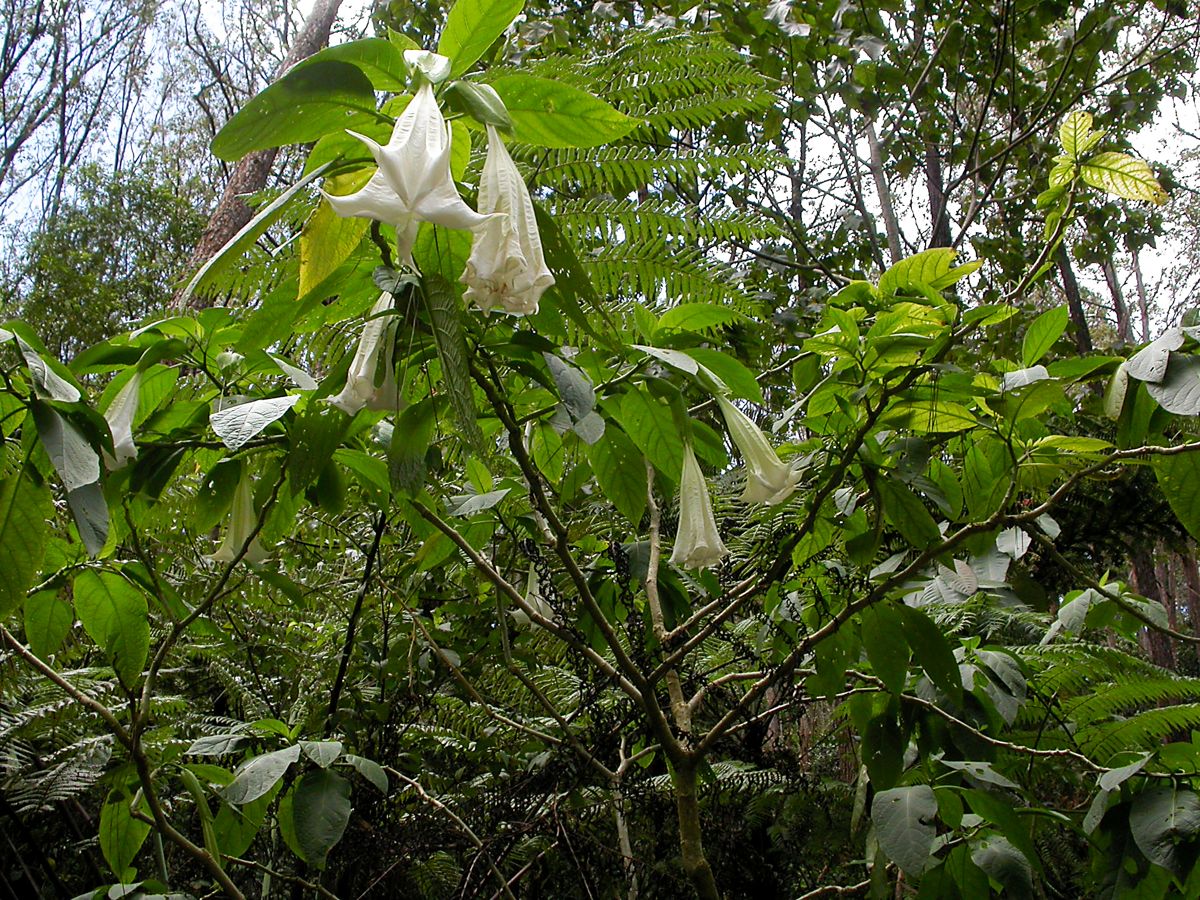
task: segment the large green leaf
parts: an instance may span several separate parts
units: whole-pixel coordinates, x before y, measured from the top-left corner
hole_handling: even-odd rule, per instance
[[[867,656],[875,673],[892,693],[899,694],[904,689],[909,661],[909,647],[905,640],[901,619],[895,609],[888,604],[877,604],[864,610],[861,615],[862,637]]]
[[[1024,337],[1022,349],[1022,362],[1025,367],[1030,367],[1043,358],[1053,345],[1062,335],[1069,321],[1069,311],[1065,305],[1048,310],[1037,317],[1029,326]]]
[[[407,83],[407,71],[401,50],[390,41],[380,38],[367,38],[344,43],[326,48],[298,63],[291,71],[331,61],[351,64],[360,70],[377,90],[393,92],[404,91]]]
[[[1200,357],[1172,353],[1163,378],[1159,383],[1147,382],[1146,387],[1148,394],[1167,411],[1184,416],[1200,416]]]
[[[1195,842],[1200,835],[1200,796],[1189,790],[1182,790],[1172,786],[1163,786],[1143,792],[1134,800],[1129,817],[1130,830],[1138,847],[1150,861],[1181,876],[1185,875],[1180,843]]]
[[[72,586],[76,613],[85,630],[95,643],[102,648],[117,674],[126,685],[132,685],[140,675],[148,654],[150,637],[147,596],[129,581],[114,572],[86,570],[76,577]]]
[[[1195,539],[1200,540],[1200,453],[1194,452],[1176,455],[1155,457],[1153,465],[1159,485],[1180,522]]]
[[[878,793],[873,800],[871,814],[879,844],[887,856],[909,874],[919,876],[927,864],[935,835],[934,819],[937,813],[937,803],[933,790],[927,785],[913,785],[894,788]]]
[[[376,107],[374,88],[370,80],[357,65],[337,60],[325,60],[294,68],[253,98],[223,126],[212,142],[212,152],[220,159],[234,161],[256,150],[314,141],[326,134],[354,126],[353,111],[360,111],[374,118]]]
[[[911,647],[915,658],[920,663],[932,683],[955,703],[960,702],[962,690],[961,673],[951,645],[942,631],[925,613],[917,609],[900,604],[896,608],[906,640]]]
[[[42,444],[68,492],[98,482],[100,478],[100,456],[80,430],[74,424],[52,407],[35,400],[32,404],[33,415]]]
[[[280,397],[261,399],[224,408],[210,416],[210,423],[213,430],[229,449],[236,451],[271,424],[288,412],[301,398],[297,395],[287,395]]]
[[[119,881],[130,882],[135,879],[135,870],[130,866],[150,832],[150,825],[134,818],[131,813],[129,797],[113,791],[101,809],[98,835],[101,852]]]
[[[319,869],[324,868],[328,853],[343,836],[351,811],[349,781],[328,769],[318,769],[306,773],[297,785],[292,802],[292,815],[295,838],[305,861]]]
[[[949,248],[933,248],[899,261],[888,269],[880,279],[878,290],[882,297],[889,298],[901,291],[915,291],[919,293],[925,288],[942,290],[978,269],[982,261],[977,261],[955,268],[953,264],[957,254]]]
[[[932,516],[921,501],[912,490],[897,480],[885,477],[876,480],[875,487],[886,519],[910,543],[919,548],[925,548],[941,540],[941,533]]]
[[[647,502],[647,478],[644,460],[642,454],[626,434],[618,428],[608,427],[600,440],[588,447],[586,451],[590,465],[603,495],[636,527],[641,520]]]
[[[1084,182],[1107,193],[1124,199],[1146,201],[1157,204],[1166,203],[1167,195],[1158,182],[1152,170],[1146,162],[1123,153],[1110,151],[1096,154],[1080,166],[1080,177]]]
[[[450,58],[452,62],[450,77],[456,78],[465,73],[504,32],[524,7],[524,0],[457,0],[448,15],[446,25],[439,38],[437,52]]]
[[[503,101],[513,121],[515,139],[526,143],[555,148],[599,146],[624,137],[640,124],[639,120],[627,116],[592,94],[557,81],[521,74],[512,74],[498,78],[490,83]]]
[[[25,635],[33,652],[43,659],[47,658],[59,648],[69,633],[74,621],[74,615],[70,603],[62,599],[56,591],[47,590],[38,592],[26,600],[24,612]]]
[[[47,489],[34,483],[18,470],[0,482],[0,619],[19,607],[40,568],[45,550],[45,524],[53,515],[53,508]]]
[[[239,805],[253,802],[266,794],[275,787],[282,778],[288,767],[299,759],[301,749],[299,744],[254,757],[242,764],[237,771],[234,780],[222,790],[222,795],[228,802]]]
[[[654,465],[660,472],[672,481],[677,481],[683,465],[683,441],[677,429],[670,409],[663,403],[655,398],[644,388],[636,388],[625,393],[619,407],[619,420],[624,430],[638,448]]]

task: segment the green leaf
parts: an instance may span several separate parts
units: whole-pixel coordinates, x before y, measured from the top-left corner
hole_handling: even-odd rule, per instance
[[[866,608],[861,615],[863,645],[874,672],[893,694],[902,693],[906,680],[909,658],[909,647],[904,638],[902,622],[897,611],[885,602]]]
[[[1168,411],[1183,416],[1200,416],[1200,357],[1172,354],[1161,383],[1148,382],[1145,387],[1150,396],[1161,406]]]
[[[1123,153],[1110,151],[1096,154],[1080,166],[1080,177],[1084,182],[1107,193],[1124,199],[1146,201],[1159,205],[1166,203],[1167,195],[1158,182],[1152,170],[1146,162]]]
[[[254,97],[222,127],[212,142],[212,153],[222,160],[234,162],[252,151],[314,141],[326,134],[355,125],[351,112],[357,110],[374,116],[376,108],[374,88],[370,80],[357,65],[337,60],[324,60],[294,68]]]
[[[53,518],[54,512],[48,490],[42,485],[37,485],[17,470],[0,482],[0,621],[13,610],[19,608],[40,569],[45,552],[46,523]]]
[[[132,882],[136,876],[136,871],[130,866],[150,832],[150,825],[134,818],[130,810],[130,797],[113,791],[101,809],[99,828],[99,841],[101,852],[119,881]]]
[[[1159,456],[1154,458],[1153,465],[1158,482],[1172,509],[1185,529],[1196,539],[1200,541],[1200,453],[1192,452],[1170,456]]]
[[[225,408],[210,415],[211,428],[229,449],[236,451],[274,422],[278,420],[300,400],[299,394],[251,401]]]
[[[871,814],[880,846],[888,857],[910,875],[920,876],[928,861],[935,834],[934,819],[937,813],[937,803],[933,790],[927,785],[914,785],[894,788],[878,793],[872,803]]]
[[[142,591],[124,578],[112,572],[85,570],[74,579],[73,594],[76,613],[86,632],[104,652],[123,683],[128,686],[135,683],[143,668],[148,654],[150,637],[147,597]]]
[[[401,49],[389,41],[381,38],[366,38],[328,47],[301,61],[289,72],[331,61],[350,64],[359,69],[369,80],[376,90],[391,92],[403,92],[407,84],[407,71]]]
[[[1135,842],[1147,859],[1181,877],[1186,874],[1183,864],[1184,855],[1178,844],[1194,841],[1200,833],[1200,797],[1190,790],[1180,790],[1172,785],[1146,790],[1135,798],[1129,814],[1129,826]]]
[[[734,396],[761,404],[763,400],[762,390],[753,373],[738,360],[727,354],[713,348],[688,348],[684,352],[719,378]]]
[[[677,481],[683,465],[683,442],[675,424],[674,417],[667,405],[655,398],[643,386],[627,391],[621,399],[618,418],[622,427],[631,440],[662,474],[672,481]]]
[[[1029,861],[1025,855],[1005,837],[998,835],[990,835],[973,846],[971,860],[994,882],[1002,888],[1006,896],[1033,896],[1033,882],[1032,869]]]
[[[387,795],[389,788],[388,776],[382,766],[370,759],[352,754],[345,754],[342,758],[343,762],[356,770],[382,794]]]
[[[245,762],[237,769],[234,780],[221,791],[225,801],[238,805],[250,803],[265,795],[277,785],[290,765],[299,759],[301,749],[298,744],[283,749],[253,757]]]
[[[641,520],[647,502],[647,478],[644,460],[642,454],[626,434],[618,428],[608,427],[600,440],[588,447],[586,451],[589,462],[604,497],[614,504],[618,511],[636,527]]]
[[[214,829],[217,841],[223,853],[235,856],[241,856],[249,849],[264,823],[268,809],[281,786],[277,784],[266,793],[253,801],[237,807],[223,801],[214,820]],[[280,807],[282,819],[282,801]]]
[[[672,331],[688,331],[702,333],[718,327],[734,323],[742,319],[742,315],[732,308],[703,303],[687,303],[675,307],[667,311],[659,320],[655,333],[656,338]]]
[[[301,740],[299,745],[304,755],[321,768],[326,768],[336,760],[343,750],[343,744],[339,741],[309,741]]]
[[[30,404],[39,437],[53,465],[68,492],[98,482],[100,478],[100,456],[74,424],[49,405],[35,400]]]
[[[956,704],[960,702],[962,686],[960,669],[949,642],[935,623],[923,611],[900,604],[896,606],[905,638],[912,649],[914,658],[919,661],[932,683]]]
[[[893,525],[908,542],[920,549],[930,546],[941,540],[941,533],[932,516],[914,492],[898,481],[884,477],[876,480],[875,485],[885,518]]]
[[[523,143],[556,148],[600,146],[630,134],[641,122],[622,113],[592,94],[561,82],[522,74],[512,74],[495,79],[491,84],[503,101],[513,121],[515,138]]]
[[[426,299],[436,347],[442,370],[442,383],[449,398],[458,426],[469,445],[479,451],[483,446],[483,438],[479,428],[469,368],[467,347],[462,321],[463,309],[455,289],[443,275],[435,273],[424,276],[422,294]]]
[[[543,352],[543,356],[564,404],[574,421],[582,419],[594,410],[596,398],[594,389],[589,379],[578,369],[568,364],[553,354]]]
[[[24,610],[25,635],[31,648],[35,654],[44,660],[57,651],[69,633],[74,621],[74,613],[70,604],[58,596],[57,592],[49,590],[37,592],[26,600]]]
[[[415,495],[422,489],[426,478],[426,456],[433,438],[436,423],[434,398],[427,398],[402,410],[397,418],[389,446],[388,458],[389,478],[393,490],[399,494]]]
[[[1086,146],[1093,129],[1093,118],[1090,113],[1080,110],[1075,110],[1068,114],[1060,127],[1059,134],[1060,142],[1065,154],[1073,160],[1078,158],[1081,152],[1086,152]]]
[[[900,401],[882,414],[880,423],[887,426],[905,428],[918,433],[950,433],[973,429],[979,422],[971,410],[961,404],[946,401],[922,400]]]
[[[348,822],[351,810],[349,781],[326,768],[307,772],[299,782],[292,799],[292,815],[295,838],[305,861],[319,869],[323,869],[329,852],[340,841]]]
[[[902,291],[915,291],[921,294],[923,288],[941,290],[952,285],[978,268],[982,261],[978,261],[956,268],[952,267],[957,254],[949,248],[933,248],[903,259],[892,266],[881,276],[878,289],[881,296],[885,299],[892,297]]]
[[[450,77],[457,78],[469,69],[505,31],[524,7],[524,0],[457,0],[447,16],[446,24],[439,38],[437,52],[452,59]]]
[[[299,240],[300,262],[298,294],[302,297],[321,284],[345,262],[359,245],[370,226],[370,220],[359,217],[343,217],[338,215],[326,199],[322,198],[316,209],[303,226]]]
[[[93,557],[98,556],[106,544],[109,528],[109,520],[108,509],[101,483],[94,482],[68,492],[67,499],[78,532],[88,553]]]
[[[1185,339],[1185,334],[1181,328],[1171,328],[1130,357],[1125,365],[1128,376],[1145,382],[1154,383],[1161,382],[1165,376],[1172,352],[1181,348]]]
[[[1030,367],[1041,360],[1066,329],[1069,319],[1068,309],[1065,305],[1048,310],[1037,317],[1029,326],[1024,337],[1022,349],[1022,362],[1025,367]]]

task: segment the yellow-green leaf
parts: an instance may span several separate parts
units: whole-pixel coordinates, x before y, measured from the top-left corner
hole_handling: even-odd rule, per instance
[[[1166,201],[1167,195],[1158,182],[1152,170],[1146,162],[1123,153],[1110,151],[1097,154],[1081,165],[1080,175],[1084,182],[1111,195],[1131,200],[1140,200],[1160,204]]]

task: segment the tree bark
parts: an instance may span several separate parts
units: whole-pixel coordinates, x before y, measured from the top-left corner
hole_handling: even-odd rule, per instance
[[[278,153],[278,147],[250,153],[238,161],[230,175],[222,195],[193,252],[185,271],[194,272],[215,254],[252,219],[254,213],[243,198],[264,188]],[[276,79],[297,63],[318,51],[326,44],[342,0],[318,0],[276,73]],[[203,308],[211,305],[213,297],[202,292],[194,292],[188,304],[193,308]],[[183,297],[182,288],[175,296],[176,305],[180,305]]]
[[[1111,258],[1105,260],[1103,267],[1104,276],[1111,295],[1116,316],[1116,329],[1120,347],[1133,342],[1130,315],[1115,267]]]
[[[927,189],[931,213],[932,229],[929,248],[949,247],[952,245],[944,188],[944,179],[939,148],[933,141],[925,141],[925,166]]]
[[[1131,555],[1133,581],[1134,587],[1137,592],[1148,599],[1162,603],[1164,599],[1162,589],[1154,561],[1152,549],[1137,547]],[[1153,628],[1147,628],[1144,633],[1144,646],[1154,664],[1171,670],[1175,669],[1174,649],[1168,636]]]
[[[1057,255],[1057,266],[1063,286],[1074,331],[1074,338],[1077,349],[1083,355],[1094,350],[1077,280],[1071,265],[1065,242],[1059,244]]]
[[[680,834],[680,845],[684,870],[701,900],[721,900],[712,870],[704,854],[701,830],[701,821],[698,796],[697,762],[691,758],[676,763],[673,775],[673,781]]]
[[[895,265],[902,257],[899,227],[893,204],[892,196],[884,168],[882,148],[875,127],[873,119],[866,118],[866,135],[870,156],[870,170],[877,192],[885,227],[891,265]]]

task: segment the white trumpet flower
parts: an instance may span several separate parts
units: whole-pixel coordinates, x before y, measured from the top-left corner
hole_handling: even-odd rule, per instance
[[[717,400],[732,439],[745,460],[747,483],[741,500],[750,503],[762,503],[772,505],[784,502],[794,491],[802,475],[781,461],[761,430],[750,419],[723,396],[717,396]]]
[[[473,229],[486,222],[488,217],[475,212],[463,201],[454,184],[450,168],[451,133],[434,96],[432,84],[424,83],[397,120],[390,141],[384,147],[369,137],[348,130],[369,148],[379,168],[363,188],[355,193],[343,196],[324,195],[336,213],[342,216],[355,216],[376,219],[396,226],[398,239],[398,254],[402,262],[413,266],[411,253],[420,221],[427,221],[453,229]]]
[[[496,129],[488,124],[488,150],[480,181],[478,205],[481,213],[498,214],[477,228],[473,245],[462,280],[467,286],[465,297],[485,311],[498,307],[513,315],[527,315],[537,313],[541,294],[556,281],[546,265],[532,201],[527,187]]]
[[[236,488],[223,541],[215,552],[208,557],[211,561],[226,563],[232,562],[242,550],[256,526],[258,516],[254,508],[251,479],[248,474],[243,473]],[[241,558],[247,562],[256,564],[267,560],[270,554],[255,535]]]
[[[685,445],[679,492],[680,496],[680,509],[678,530],[670,562],[674,565],[684,568],[706,568],[717,564],[728,552],[719,535],[705,479],[690,443]]]
[[[393,357],[397,316],[387,314],[392,308],[394,300],[392,293],[384,292],[371,309],[348,372],[345,385],[339,394],[324,400],[352,417],[363,407],[374,410],[393,410],[397,409],[399,391],[395,381]]]
[[[554,610],[544,598],[541,590],[538,575],[531,564],[527,581],[525,600],[535,613],[552,622],[558,622],[558,617]],[[530,617],[522,608],[515,607],[508,612],[517,626],[521,628],[527,628],[533,623]]]
[[[109,426],[113,442],[113,454],[103,453],[105,464],[110,471],[121,469],[130,461],[137,458],[138,453],[132,434],[132,426],[138,406],[142,372],[138,371],[118,392],[104,413],[104,417]]]

